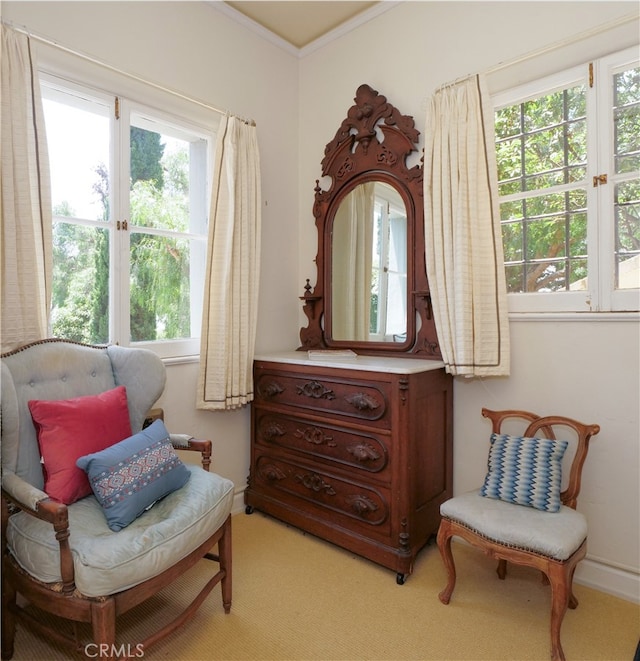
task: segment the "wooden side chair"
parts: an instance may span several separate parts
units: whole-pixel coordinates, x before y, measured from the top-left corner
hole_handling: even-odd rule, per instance
[[[551,586],[551,658],[556,661],[565,659],[560,639],[560,629],[567,607],[574,609],[579,604],[571,589],[576,566],[586,555],[587,524],[585,516],[575,510],[581,484],[581,474],[590,439],[601,430],[597,424],[585,424],[563,416],[542,417],[526,411],[514,410],[494,411],[482,408],[482,415],[492,421],[492,432],[487,475],[481,489],[454,497],[442,504],[437,542],[448,576],[447,586],[438,596],[443,604],[449,604],[456,580],[456,572],[451,547],[452,536],[458,536],[498,560],[497,572],[500,579],[505,579],[507,562],[533,567],[543,572]],[[574,452],[564,490],[562,490],[562,462],[565,451],[570,459],[569,449]],[[521,428],[526,424],[522,437],[504,433],[503,429],[510,429],[518,419]],[[554,430],[563,429],[563,434],[557,437]]]
[[[148,350],[115,346],[101,347],[54,339],[32,343],[1,356],[2,534],[2,659],[13,657],[16,620],[33,626],[49,638],[80,652],[91,647],[102,657],[119,657],[128,642],[137,655],[187,622],[214,587],[220,583],[224,610],[228,613],[231,606],[231,513],[234,485],[230,480],[209,471],[212,442],[168,433],[161,416],[150,422],[147,414],[165,388],[165,369],[160,357]],[[182,613],[143,640],[116,642],[116,618],[174,582],[204,557],[214,561],[202,587]],[[183,463],[174,448],[200,452],[202,466]],[[88,643],[82,640],[78,623],[90,624],[92,638]],[[71,621],[66,626],[41,611]]]

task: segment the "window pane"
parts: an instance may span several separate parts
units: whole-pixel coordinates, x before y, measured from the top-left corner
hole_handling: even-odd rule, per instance
[[[159,123],[137,116],[133,116],[130,130],[131,217],[132,225],[183,232],[202,233],[206,227],[205,188],[203,184],[206,172],[206,141],[185,131],[173,129],[168,126],[159,127]]]
[[[573,289],[572,283],[587,276],[584,269],[572,266],[574,262],[586,262],[587,236],[586,192],[583,188],[561,193],[542,195],[514,202],[506,202],[501,205],[502,232],[508,287],[509,292],[528,292],[543,291],[548,292]],[[526,268],[516,268],[519,263]]]
[[[108,220],[110,180],[109,162],[110,126],[107,107],[72,95],[43,88],[43,95],[52,94],[59,100],[43,99],[51,175],[52,203],[55,214],[91,220]]]
[[[640,169],[640,74],[640,68],[636,67],[613,75],[614,101],[613,115],[614,125],[614,157],[616,174],[636,174],[634,178],[616,183],[614,190],[615,247],[616,289],[628,289],[640,287],[640,181],[637,174]]]
[[[186,339],[199,336],[206,246],[206,141],[186,130],[132,113],[130,132],[130,217],[130,339],[134,342]],[[146,227],[153,232],[134,231]]]
[[[526,267],[526,292],[533,292],[538,291],[545,292],[550,292],[566,290],[566,262],[563,260],[542,260],[544,261],[529,262]]]
[[[640,68],[635,68],[613,75],[614,99],[615,165],[616,173],[625,173],[640,170]]]
[[[586,175],[586,99],[584,86],[577,86],[496,111],[496,141],[500,195],[508,195],[518,192],[531,191],[583,180]]]
[[[191,262],[204,260],[206,245],[204,240],[165,237],[136,232],[131,232],[130,308],[131,341],[136,342],[192,338],[200,333],[200,313],[194,314],[193,310],[201,306],[192,305],[192,293]]]
[[[506,275],[507,293],[519,293],[525,291],[524,270],[522,264],[516,264],[512,265],[506,265],[505,270]]]
[[[502,230],[504,257],[505,262],[511,262],[522,261],[523,257],[523,224],[520,222],[513,222],[511,223],[506,223],[502,225]]]
[[[495,124],[495,130],[496,140],[499,142],[506,138],[520,134],[521,130],[521,121],[520,106],[516,105],[507,107],[496,113]]]
[[[106,343],[109,339],[109,232],[105,229],[58,221],[53,224],[53,279],[51,320],[53,336],[66,338],[86,343]]]
[[[614,198],[616,241],[616,286],[619,290],[640,287],[640,181],[636,179],[615,185]]]
[[[98,221],[108,221],[110,212],[110,148],[111,132],[108,105],[87,95],[43,85],[43,106],[46,125],[52,187],[53,229],[53,275],[51,321],[52,335],[89,343],[107,343],[110,338],[109,285],[110,230],[98,226]],[[74,222],[70,219],[80,219],[84,222]]]

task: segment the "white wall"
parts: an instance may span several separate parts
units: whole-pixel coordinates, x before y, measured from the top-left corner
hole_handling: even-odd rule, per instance
[[[407,2],[396,6],[352,32],[299,60],[203,3],[186,2],[2,2],[2,17],[116,67],[258,122],[264,198],[258,352],[296,348],[300,326],[306,323],[298,300],[306,277],[315,282],[316,233],[312,214],[313,190],[326,143],[332,138],[351,104],[357,87],[364,81],[385,95],[422,130],[427,98],[439,84],[484,69],[637,11],[637,2],[439,2]],[[480,415],[481,406],[527,408],[542,413],[562,413],[603,426],[586,464],[580,508],[590,518],[589,558],[578,570],[578,579],[638,600],[639,534],[639,326],[637,321],[529,321],[512,322],[512,375],[506,379],[460,380],[455,383],[455,492],[476,487],[483,477],[488,427]],[[168,385],[162,401],[170,428],[214,439],[214,469],[234,480],[238,492],[244,489],[249,465],[249,410],[219,414],[194,410],[197,364],[168,365]],[[636,43],[639,25],[626,24],[608,33],[491,76],[490,85],[495,91],[555,68],[572,65]],[[56,60],[50,49],[41,48],[42,53]]]
[[[358,85],[368,82],[404,113],[414,116],[418,130],[423,131],[427,98],[439,85],[494,66],[635,13],[636,21],[491,75],[489,81],[492,92],[638,43],[637,4],[614,2],[407,2],[396,6],[334,42],[306,55],[300,62],[300,228],[299,279],[310,277],[315,284],[316,233],[312,215],[313,193],[326,143],[331,140],[350,107]],[[512,370],[509,379],[456,379],[454,387],[454,491],[458,493],[480,486],[486,469],[489,423],[481,417],[480,408],[523,408],[542,414],[562,414],[602,425],[600,434],[593,440],[585,469],[579,508],[589,518],[589,559],[578,567],[576,579],[639,601],[639,474],[640,384],[638,374],[640,337],[638,316],[632,322],[592,317],[579,320],[532,320],[511,322]]]
[[[271,44],[207,4],[198,2],[2,2],[2,19],[28,28],[37,36],[42,36],[122,70],[256,122],[262,166],[263,222],[258,350],[266,351],[296,344],[298,331],[297,313],[299,289],[296,258],[298,239],[297,191],[297,78],[298,62],[296,57]],[[244,489],[248,473],[250,440],[249,408],[231,412],[205,412],[194,409],[198,366],[191,364],[167,365],[168,383],[161,401],[169,429],[213,439],[214,469],[234,481],[238,494]],[[77,58],[38,44],[39,63],[85,69]],[[242,507],[240,494],[235,509]]]

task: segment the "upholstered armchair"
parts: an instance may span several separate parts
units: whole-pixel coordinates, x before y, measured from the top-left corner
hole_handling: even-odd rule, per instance
[[[163,362],[151,351],[116,346],[98,347],[54,339],[32,343],[2,355],[1,439],[2,455],[2,657],[8,659],[13,655],[16,618],[45,632],[47,636],[80,652],[87,641],[115,654],[120,642],[148,646],[174,631],[191,616],[213,588],[220,582],[224,611],[231,611],[231,532],[232,482],[209,471],[211,443],[169,433],[160,417],[149,424],[148,413],[164,390],[165,372]],[[202,559],[213,560],[211,577],[182,614],[143,641],[116,641],[116,617],[152,596]],[[47,628],[41,610],[73,621],[75,635],[62,634],[56,626]],[[183,463],[175,449],[201,452],[202,466]],[[77,622],[90,623],[93,637],[90,641],[79,640]]]

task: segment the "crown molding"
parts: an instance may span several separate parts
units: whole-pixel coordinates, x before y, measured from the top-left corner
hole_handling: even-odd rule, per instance
[[[220,0],[205,0],[206,4],[247,28],[281,49],[298,58],[302,58],[346,34],[382,14],[405,0],[383,0],[376,5],[366,10],[334,29],[301,48],[297,48],[290,43]]]
[[[205,4],[225,15],[246,28],[257,34],[271,43],[292,55],[298,56],[300,50],[261,25],[225,3],[221,0],[205,0]]]
[[[298,57],[301,58],[323,47],[382,14],[405,1],[406,0],[382,0],[382,1],[345,22],[339,26],[305,46],[298,50]]]

